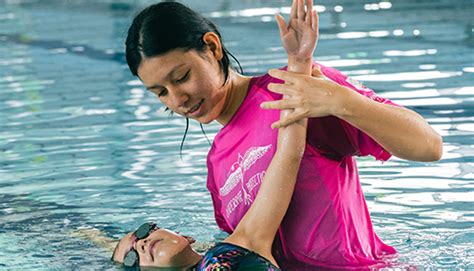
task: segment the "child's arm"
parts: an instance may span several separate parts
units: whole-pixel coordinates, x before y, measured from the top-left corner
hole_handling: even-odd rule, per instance
[[[287,209],[292,196],[302,156],[304,152],[306,131],[306,119],[284,128],[279,129],[278,142],[278,148],[267,170],[258,193],[255,200],[250,208],[237,226],[234,232],[224,241],[241,246],[256,252],[270,260],[276,265],[271,254],[271,248],[274,238]]]
[[[288,55],[288,71],[301,74],[311,75],[312,57],[317,43],[319,32],[319,27],[318,16],[316,10],[313,10],[313,0],[306,0],[306,9],[305,11],[304,0],[294,0],[291,10],[289,22],[287,26],[284,18],[278,14],[276,16],[280,32],[280,36],[284,47]]]
[[[261,186],[255,200],[232,234],[224,241],[241,246],[256,252],[270,260],[277,265],[271,253],[271,248],[274,238],[289,205],[293,192],[299,168],[306,144],[306,132],[307,120],[305,119],[279,130],[277,150],[267,170]],[[300,30],[305,30],[304,26],[309,27],[318,25],[311,24],[311,20],[317,20],[316,14],[312,12],[312,1],[307,1],[309,17],[305,15],[303,2],[299,0],[293,2],[289,29],[287,29],[283,19],[277,16],[283,41],[289,55],[289,70],[302,72],[309,75],[311,71],[312,55],[314,48],[310,50],[309,61],[294,62],[286,43],[290,44],[296,53],[299,49],[297,44],[292,44],[291,39],[296,39],[300,32],[294,30],[291,26],[303,26]],[[312,35],[315,31],[305,31],[312,36],[308,40],[316,39],[318,35]],[[281,117],[287,116],[288,110],[281,111]],[[293,36],[285,40],[289,34]],[[313,40],[313,47],[317,43]],[[298,37],[299,42],[304,40]]]
[[[81,228],[77,230],[70,233],[72,237],[77,237],[90,241],[96,245],[110,251],[111,252],[113,252],[118,242],[118,240],[111,239],[98,229],[94,228]]]

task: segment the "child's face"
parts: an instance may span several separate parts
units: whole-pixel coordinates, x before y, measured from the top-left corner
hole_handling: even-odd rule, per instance
[[[147,88],[154,93],[159,96],[160,101],[171,110],[180,115],[196,120],[201,123],[207,124],[218,118],[224,108],[226,93],[228,88],[223,86],[223,76],[218,62],[210,50],[198,53],[197,51],[193,50],[185,52],[181,50],[173,50],[163,55],[149,58],[145,58],[139,67],[138,72],[139,77]]]
[[[152,233],[146,238],[137,241],[132,231],[122,238],[117,245],[114,255],[113,260],[117,262],[123,262],[126,255],[133,249],[138,253],[139,265],[142,266],[169,267],[181,267],[189,265],[190,259],[187,258],[186,250],[192,250],[190,245],[196,241],[190,237],[180,235],[171,231],[164,229],[158,229]]]

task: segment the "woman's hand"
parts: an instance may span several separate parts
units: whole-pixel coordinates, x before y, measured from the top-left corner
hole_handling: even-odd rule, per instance
[[[285,20],[280,14],[276,14],[276,18],[279,27],[281,40],[290,60],[297,62],[311,61],[314,50],[315,50],[318,37],[318,18],[316,10],[313,10],[313,0],[306,0],[306,9],[305,11],[304,0],[293,0],[289,22],[287,26]]]
[[[282,100],[261,103],[261,107],[265,109],[281,109],[279,110],[291,109],[291,113],[272,124],[272,128],[278,128],[285,127],[304,118],[308,118],[321,117],[331,115],[336,115],[336,111],[343,109],[343,100],[347,94],[352,91],[335,83],[324,76],[321,72],[319,67],[315,66],[312,71],[312,76],[303,75],[291,72],[279,70],[270,70],[269,73],[272,77],[286,81],[282,84],[278,84],[272,83],[268,85],[268,89],[276,93],[283,94]]]

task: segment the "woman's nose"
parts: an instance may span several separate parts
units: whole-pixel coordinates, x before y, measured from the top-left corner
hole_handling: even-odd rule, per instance
[[[188,94],[182,91],[176,91],[174,97],[177,108],[186,107],[186,103],[188,102],[189,98],[190,98]]]

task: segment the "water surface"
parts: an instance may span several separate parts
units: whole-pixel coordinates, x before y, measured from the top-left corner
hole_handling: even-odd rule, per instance
[[[99,228],[111,237],[118,238],[144,221],[155,220],[161,225],[191,235],[204,242],[216,240],[224,236],[215,225],[210,197],[205,188],[206,174],[205,159],[210,146],[196,123],[192,123],[180,160],[179,148],[185,127],[185,119],[168,115],[154,97],[130,74],[123,58],[123,44],[127,28],[134,14],[152,1],[110,1],[0,0],[0,269],[115,269],[107,251],[71,234],[79,228]],[[399,269],[412,265],[430,269],[474,269],[474,175],[473,171],[474,101],[474,40],[472,32],[473,1],[402,1],[375,3],[359,0],[342,2],[335,8],[332,1],[319,1],[321,35],[315,55],[316,60],[340,70],[363,82],[379,94],[420,113],[444,138],[443,160],[435,163],[410,162],[395,158],[383,164],[370,158],[358,158],[361,180],[376,231],[384,241],[400,251]],[[213,20],[221,28],[227,48],[236,55],[248,75],[263,74],[270,68],[285,66],[286,58],[272,14],[276,11],[288,14],[290,1],[222,1],[185,1]],[[211,139],[221,127],[216,122],[204,127]]]

